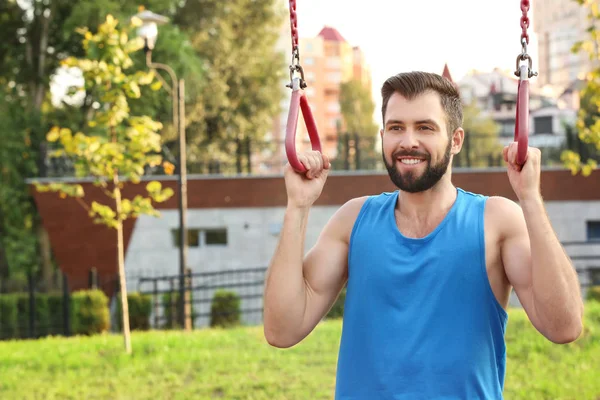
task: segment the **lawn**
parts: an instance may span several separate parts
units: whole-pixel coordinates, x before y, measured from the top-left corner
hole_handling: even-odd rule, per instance
[[[261,327],[246,327],[229,330],[198,330],[188,334],[177,332],[155,332],[135,333],[133,337],[134,353],[130,358],[123,354],[121,337],[117,335],[69,338],[50,338],[37,341],[0,342],[0,399],[62,399],[218,399],[277,400],[332,399],[337,353],[341,328],[340,320],[323,321],[305,341],[293,348],[284,350],[271,348],[263,340]],[[588,303],[585,333],[576,343],[562,346],[552,344],[535,332],[521,310],[511,310],[506,339],[509,353],[505,394],[505,399],[553,399],[596,400],[600,398],[600,303]]]

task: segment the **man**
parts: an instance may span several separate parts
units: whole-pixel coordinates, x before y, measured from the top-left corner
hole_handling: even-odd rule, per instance
[[[581,333],[583,307],[577,275],[554,232],[545,211],[540,191],[540,150],[530,147],[523,166],[516,164],[517,143],[503,149],[510,182],[520,205],[506,199],[467,192],[452,185],[450,167],[454,155],[460,152],[464,138],[461,103],[454,85],[439,75],[412,71],[389,78],[382,87],[383,105],[382,154],[391,179],[399,191],[353,199],[344,204],[327,223],[314,247],[303,257],[304,240],[309,210],[323,189],[331,165],[326,156],[310,151],[299,158],[308,171],[305,176],[294,172],[288,165],[285,175],[288,200],[281,237],[268,271],[264,296],[264,334],[270,345],[283,348],[295,345],[306,337],[326,314],[347,282],[347,289],[336,381],[336,399],[368,400],[383,399],[501,399],[504,384],[506,352],[504,339],[509,295],[513,287],[534,328],[555,344],[575,341]]]

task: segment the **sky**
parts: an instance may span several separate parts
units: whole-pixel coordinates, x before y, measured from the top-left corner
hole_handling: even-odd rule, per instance
[[[444,64],[448,63],[453,79],[458,81],[471,70],[490,71],[497,67],[508,70],[514,70],[517,56],[521,51],[520,0],[372,0],[368,1],[330,0],[297,0],[298,28],[301,37],[315,37],[325,25],[336,28],[350,44],[361,48],[372,71],[374,98],[379,109],[379,90],[383,82],[390,76],[400,72],[414,70],[442,73]],[[533,31],[533,7],[529,9],[530,24],[529,31],[530,41],[528,49],[536,67],[537,40]]]

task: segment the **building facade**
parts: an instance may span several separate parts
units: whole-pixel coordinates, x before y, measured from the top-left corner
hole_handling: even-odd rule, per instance
[[[189,202],[188,221],[189,252],[188,265],[194,274],[207,274],[194,279],[195,299],[201,300],[195,306],[195,311],[201,315],[195,322],[197,326],[207,326],[210,313],[210,299],[216,289],[223,288],[239,291],[244,309],[255,311],[244,318],[246,323],[259,323],[261,316],[261,280],[277,245],[287,200],[282,176],[269,177],[226,178],[190,177],[188,184]],[[592,177],[573,176],[566,170],[543,170],[541,188],[548,214],[559,239],[568,244],[567,251],[573,258],[583,285],[598,277],[600,270],[600,181]],[[60,267],[74,282],[84,282],[91,268],[96,268],[102,282],[117,275],[116,233],[103,225],[94,224],[85,211],[74,199],[60,199],[56,194],[35,192],[34,196],[44,225],[50,236],[53,252]],[[177,277],[179,269],[177,232],[178,226],[177,199],[175,195],[166,202],[157,205],[161,214],[159,218],[143,216],[125,224],[126,272],[129,291],[142,290],[163,292],[178,288],[170,279],[151,280],[157,277]],[[332,173],[319,199],[311,210],[304,245],[305,252],[315,244],[322,229],[336,210],[351,198],[396,190],[386,173],[340,174]],[[508,181],[505,168],[489,170],[454,170],[453,183],[467,191],[516,199]],[[89,183],[83,183],[88,201],[103,199],[103,192]],[[123,190],[125,199],[145,192],[145,181],[138,185],[129,185]],[[237,285],[241,274],[251,274],[250,269],[263,271],[262,277],[251,275],[246,282],[254,282],[251,293],[248,284]],[[164,187],[176,188],[176,178],[166,177],[160,179]],[[115,288],[102,287],[112,296]],[[227,274],[226,279],[216,280],[218,274]]]
[[[459,91],[465,104],[475,103],[483,115],[489,117],[499,125],[499,140],[502,145],[506,145],[513,141],[516,121],[516,109],[518,89],[518,79],[513,72],[496,69],[490,72],[482,72],[472,71],[458,82]],[[530,146],[547,149],[560,148],[565,142],[568,130],[575,125],[577,118],[577,110],[572,103],[561,101],[544,94],[535,79],[530,82],[529,109],[529,140]]]
[[[344,130],[344,123],[341,112],[340,101],[340,84],[353,79],[360,81],[371,92],[372,79],[370,68],[361,49],[348,43],[342,35],[333,27],[325,26],[316,37],[299,37],[300,64],[303,68],[307,86],[305,92],[318,129],[324,153],[331,158],[337,157],[338,133]],[[267,137],[276,144],[276,150],[270,155],[262,155],[262,159],[269,160],[263,164],[269,167],[268,172],[278,173],[287,161],[284,144],[291,94],[291,90],[284,86],[290,82],[287,75],[282,85],[284,94],[281,106],[281,113],[274,117],[272,131]],[[277,50],[283,54],[288,65],[291,61],[290,21],[286,21],[281,28]],[[310,148],[309,138],[304,120],[300,114],[296,131],[297,150],[302,151]]]
[[[573,82],[584,78],[586,73],[592,68],[592,62],[586,52],[574,54],[571,50],[575,43],[584,40],[589,40],[591,36],[587,31],[590,23],[587,17],[589,10],[575,1],[553,0],[533,0],[532,9],[533,22],[532,26],[538,40],[538,50],[537,65],[539,85],[554,97],[559,97]],[[599,4],[600,0],[592,0]]]

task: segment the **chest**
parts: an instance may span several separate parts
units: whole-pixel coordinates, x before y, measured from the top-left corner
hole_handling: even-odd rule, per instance
[[[444,213],[430,215],[426,218],[420,220],[403,217],[398,211],[395,211],[395,217],[396,227],[402,235],[408,238],[420,239],[426,237],[436,229],[444,219],[446,214]]]

